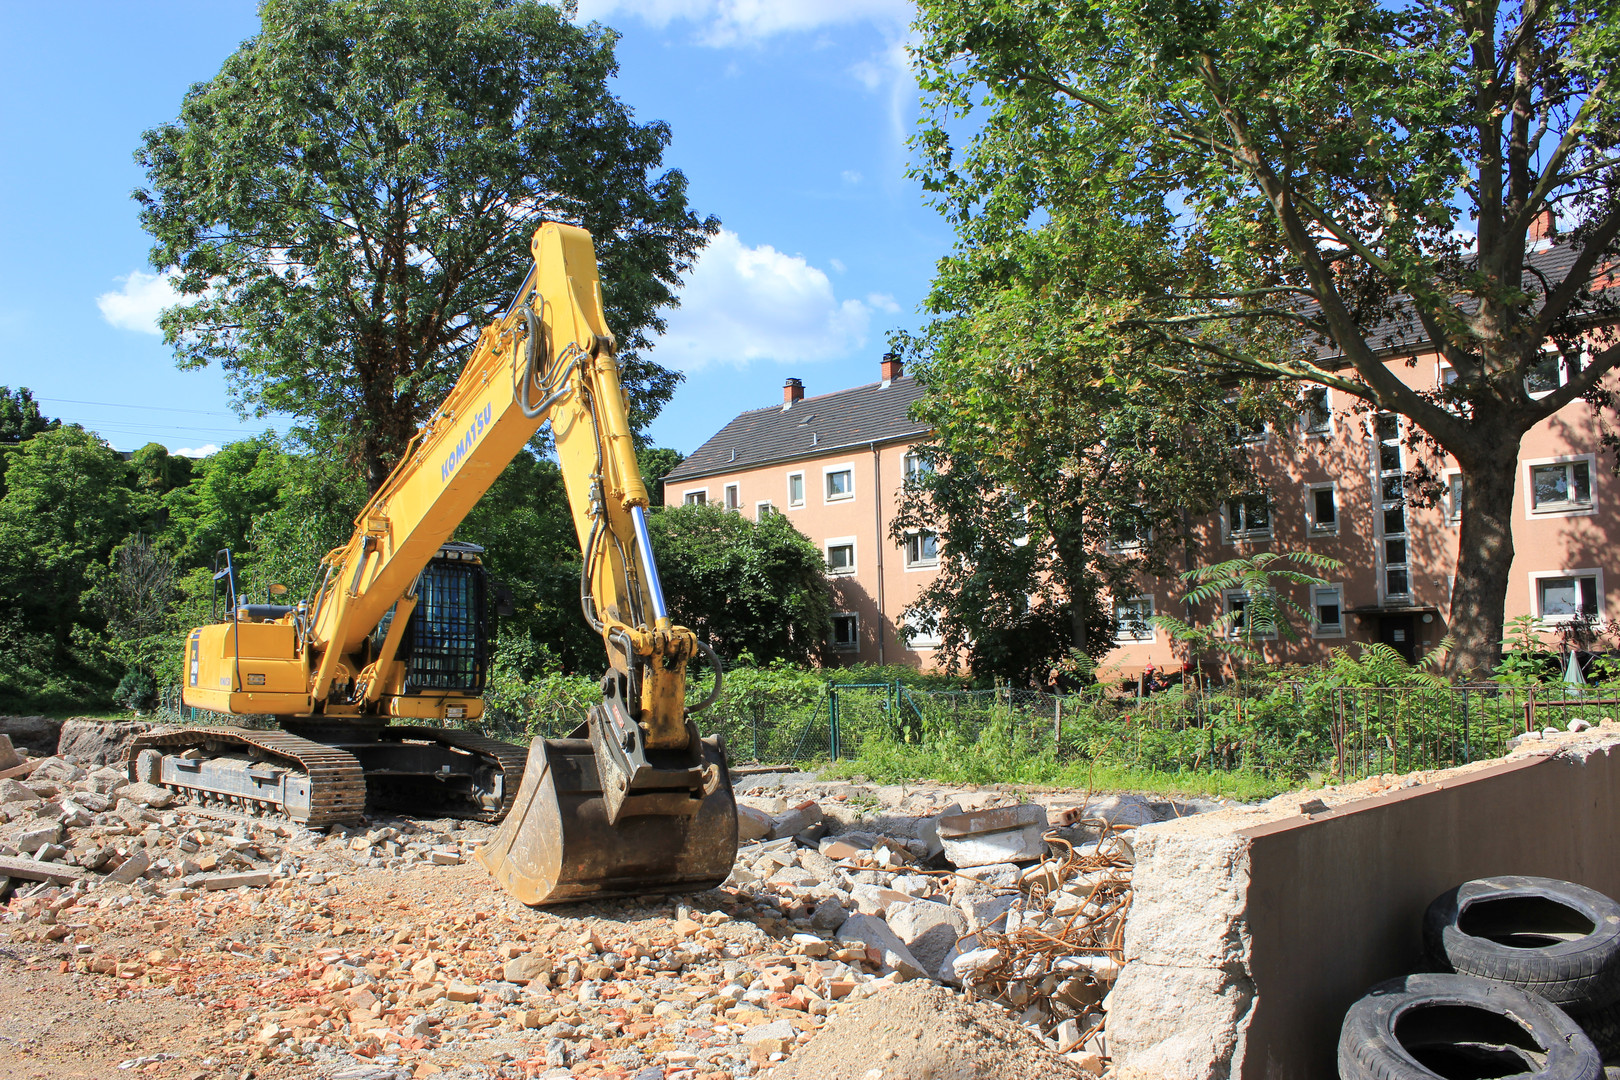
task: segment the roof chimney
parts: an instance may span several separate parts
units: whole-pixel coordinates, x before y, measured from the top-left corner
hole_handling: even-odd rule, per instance
[[[804,388],[801,380],[797,378],[787,378],[784,385],[783,404],[784,411],[790,408],[795,403],[802,400],[804,396]]]
[[[1537,213],[1530,223],[1527,238],[1529,250],[1542,250],[1552,245],[1557,235],[1557,218],[1552,208],[1547,206]]]
[[[884,355],[880,365],[882,381],[882,385],[886,387],[894,380],[899,379],[903,374],[903,362],[897,354],[891,352]]]

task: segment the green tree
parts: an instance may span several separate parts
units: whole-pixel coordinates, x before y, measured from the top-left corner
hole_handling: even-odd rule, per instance
[[[30,390],[24,386],[13,392],[9,387],[0,386],[0,445],[15,445],[43,431],[53,430],[60,426],[60,420],[44,417]]]
[[[659,171],[670,132],[662,122],[639,124],[608,86],[617,69],[613,30],[572,24],[569,9],[511,0],[264,0],[261,32],[228,58],[217,77],[188,91],[178,120],[147,132],[137,157],[149,184],[136,194],[157,270],[173,273],[184,302],[165,311],[161,324],[184,369],[221,364],[241,410],[296,415],[318,446],[341,448],[375,491],[419,425],[449,390],[480,331],[515,294],[529,266],[529,237],[543,218],[582,225],[595,236],[607,317],[619,340],[621,372],[639,428],[669,399],[680,376],[643,357],[682,276],[719,222],[690,212],[680,171]]]
[[[663,478],[685,459],[685,455],[671,448],[645,447],[638,451],[638,460],[644,484],[648,490],[651,506],[664,506]]]
[[[936,533],[940,572],[906,612],[907,629],[938,632],[951,662],[962,657],[973,671],[1018,680],[1041,675],[1073,649],[1097,658],[1114,647],[1114,597],[1135,596],[1138,576],[1169,574],[1175,557],[1193,542],[1192,518],[1256,484],[1237,428],[1255,428],[1292,407],[1292,387],[1222,383],[1194,351],[1159,347],[1139,332],[1124,334],[1083,317],[1089,301],[1130,286],[1129,271],[1109,254],[1122,245],[1151,242],[1144,227],[1097,207],[1112,229],[1066,230],[1057,225],[943,259],[926,305],[936,317],[919,338],[897,340],[915,356],[913,371],[929,390],[913,410],[934,432],[919,452],[928,466],[911,477],[891,533],[903,545],[917,532]]]
[[[99,666],[98,635],[105,621],[85,597],[95,565],[105,565],[115,546],[126,537],[131,518],[132,480],[130,466],[100,438],[74,424],[38,433],[13,451],[7,473],[7,488],[0,500],[0,634],[16,664],[0,683],[0,696],[31,701],[41,707],[58,707],[105,694],[106,671]]]
[[[169,491],[163,501],[168,517],[168,540],[175,548],[184,567],[210,566],[217,551],[228,547],[237,558],[249,554],[249,534],[256,518],[277,508],[290,466],[290,456],[273,436],[259,436],[226,444],[219,452],[195,463],[192,480],[187,486]]]
[[[1289,585],[1305,589],[1330,583],[1319,573],[1341,569],[1341,561],[1315,552],[1260,552],[1188,570],[1179,579],[1189,590],[1183,599],[1190,605],[1219,604],[1232,591],[1243,593],[1242,603],[1218,614],[1208,623],[1199,627],[1168,614],[1156,615],[1152,622],[1194,652],[1213,651],[1256,663],[1264,659],[1263,641],[1277,637],[1290,642],[1300,639],[1292,620],[1311,623],[1317,618],[1311,608],[1290,596]]]
[[[685,506],[665,508],[649,518],[649,529],[672,620],[692,629],[728,661],[748,652],[761,664],[778,659],[805,662],[820,652],[830,630],[831,597],[826,583],[824,557],[818,548],[794,528],[785,516],[771,513],[758,523],[719,507]]]
[[[1620,296],[1605,286],[1620,230],[1620,111],[1613,82],[1620,45],[1620,10],[1606,0],[1439,1],[1415,3],[1212,0],[1169,5],[1110,0],[1078,5],[1046,0],[921,0],[916,58],[929,104],[916,140],[922,179],[969,248],[993,248],[1020,234],[1054,227],[1084,231],[1104,200],[1156,228],[1168,220],[1175,258],[1162,261],[1157,244],[1119,249],[1114,261],[1143,263],[1129,290],[1088,303],[1084,318],[1201,353],[1238,375],[1315,382],[1409,419],[1414,448],[1453,455],[1468,484],[1450,615],[1454,672],[1489,670],[1498,658],[1512,548],[1511,519],[1518,447],[1524,432],[1578,398],[1613,412],[1608,375],[1620,361],[1613,325]],[[1433,390],[1386,367],[1386,358],[1436,350],[1457,379]],[[1552,213],[1569,233],[1547,256],[1532,255],[1532,226]],[[1433,498],[1435,470],[1415,470],[1412,496]]]

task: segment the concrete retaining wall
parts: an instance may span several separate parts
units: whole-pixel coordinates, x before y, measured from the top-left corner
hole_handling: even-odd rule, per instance
[[[1436,895],[1465,880],[1496,874],[1526,874],[1568,879],[1620,897],[1620,731],[1606,727],[1521,751],[1508,761],[1439,775],[1436,781],[1341,805],[1317,815],[1225,812],[1145,827],[1136,832],[1135,900],[1124,934],[1128,963],[1107,1005],[1112,1053],[1122,1076],[1170,1080],[1315,1080],[1336,1075],[1334,1052],[1343,1012],[1375,982],[1418,968],[1422,912]]]

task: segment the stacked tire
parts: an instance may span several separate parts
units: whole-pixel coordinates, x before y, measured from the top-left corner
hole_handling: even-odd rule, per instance
[[[1341,1080],[1483,1080],[1494,1077],[1533,1077],[1537,1080],[1589,1080],[1620,1075],[1620,1068],[1604,1073],[1603,1060],[1620,1063],[1620,904],[1587,887],[1547,878],[1504,876],[1469,881],[1437,897],[1426,911],[1423,926],[1424,952],[1432,973],[1410,975],[1379,984],[1349,1010],[1337,1050]]]

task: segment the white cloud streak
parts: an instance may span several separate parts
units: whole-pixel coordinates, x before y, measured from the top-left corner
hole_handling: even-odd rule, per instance
[[[179,296],[168,277],[136,270],[123,277],[115,278],[122,286],[119,290],[101,294],[96,299],[97,306],[106,322],[118,329],[155,335],[159,334],[158,318],[162,310],[179,302]]]
[[[196,448],[181,448],[170,451],[171,455],[192,458],[203,458],[219,452],[220,447],[212,442]]]
[[[632,16],[660,29],[675,20],[696,24],[699,42],[718,47],[757,43],[778,34],[814,31],[834,26],[870,22],[898,33],[908,26],[914,13],[909,0],[579,0],[580,19],[607,21],[614,16]]]
[[[666,332],[656,344],[653,357],[666,366],[693,372],[719,363],[741,367],[758,360],[786,363],[816,362],[841,357],[865,346],[873,312],[899,310],[892,297],[875,293],[864,299],[838,299],[826,272],[798,256],[785,254],[768,245],[747,247],[735,233],[724,229],[706,246],[681,293],[681,306],[668,315]]]

